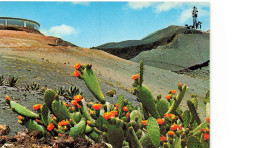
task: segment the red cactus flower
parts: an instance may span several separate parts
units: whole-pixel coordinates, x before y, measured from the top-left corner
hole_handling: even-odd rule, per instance
[[[204,140],[208,140],[210,135],[207,133],[205,133],[204,136]]]
[[[171,94],[167,95],[165,97],[168,101],[171,97]]]
[[[10,100],[9,96],[8,97],[6,94],[5,101]]]
[[[181,130],[182,130],[182,125],[179,125],[178,129]]]
[[[158,124],[160,125],[164,123],[164,119],[162,119],[158,118],[157,121]]]
[[[133,75],[132,78],[133,79],[135,80],[138,79],[139,75],[137,74],[135,75]]]
[[[22,116],[18,116],[19,121],[20,120],[23,120],[25,118]]]
[[[109,119],[112,117],[112,114],[109,112],[103,114],[104,119],[108,120]]]
[[[74,100],[77,102],[81,101],[82,97],[81,95],[76,95],[75,97],[74,95]]]
[[[93,107],[92,108],[95,110],[100,110],[102,106],[102,104],[95,104],[91,106]]]
[[[63,135],[60,133],[59,132],[58,137],[61,137]]]
[[[205,132],[203,128],[201,128],[200,131],[202,133],[204,133]]]
[[[174,123],[171,127],[170,127],[172,131],[173,131],[177,130],[178,126],[178,125]]]
[[[119,107],[119,104],[117,104],[119,103],[115,104],[116,109],[120,108]]]
[[[39,120],[40,119],[35,119],[35,123],[36,121],[38,124]]]
[[[67,107],[70,107],[70,104],[67,104]]]
[[[33,106],[34,110],[39,110],[41,108],[41,104],[37,104]]]
[[[178,82],[178,86],[181,86],[182,85],[181,82]]]
[[[126,117],[129,117],[130,115],[129,111],[126,115]]]
[[[81,66],[80,62],[79,64],[78,62],[74,67],[75,69],[79,69]]]
[[[169,131],[168,134],[169,135],[171,136],[175,134],[174,133],[173,131]]]
[[[112,111],[110,112],[112,117],[114,117],[119,113],[116,111]]]
[[[141,120],[141,124],[146,125],[147,125],[147,122],[149,121],[145,120],[146,121]]]
[[[77,77],[81,74],[76,70],[73,72],[73,74],[76,78]]]
[[[165,141],[166,139],[166,137],[162,136],[160,138],[161,141]]]
[[[52,131],[54,127],[53,123],[50,123],[47,128],[49,131]]]
[[[72,102],[71,100],[71,105],[72,103],[75,107],[77,104],[77,103],[74,99]]]
[[[52,118],[55,117],[52,113]]]
[[[207,117],[206,120],[208,122],[210,122],[210,117]]]
[[[123,109],[124,112],[127,112],[128,110],[127,106],[124,106]]]

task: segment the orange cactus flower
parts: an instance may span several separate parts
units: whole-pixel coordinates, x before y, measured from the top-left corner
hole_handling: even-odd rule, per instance
[[[182,130],[182,125],[179,125],[178,129],[181,130]]]
[[[58,137],[61,137],[63,135],[60,133],[59,132]]]
[[[174,115],[173,114],[171,118],[174,119],[177,117]]]
[[[52,118],[55,117],[54,114],[52,114]]]
[[[126,115],[126,117],[129,117],[130,115],[129,111]]]
[[[164,123],[164,119],[162,119],[158,118],[157,121],[158,124],[160,125]]]
[[[80,65],[82,64],[78,63],[75,65],[74,66],[75,69],[78,69],[82,66]]]
[[[18,116],[19,121],[20,120],[23,120],[25,118],[22,116]]]
[[[160,138],[161,141],[165,141],[166,139],[166,137],[162,136]]]
[[[171,118],[173,115],[174,114],[164,114],[165,119],[167,117]]]
[[[114,117],[119,113],[116,111],[112,111],[110,112],[112,117]]]
[[[178,125],[174,123],[171,127],[170,127],[172,131],[173,131],[177,130],[178,126]]]
[[[116,109],[120,108],[119,107],[119,104],[117,104],[119,103],[115,104]]]
[[[100,110],[102,106],[102,104],[95,104],[91,106],[93,107],[92,108],[95,110]]]
[[[6,94],[5,101],[10,100],[9,96],[8,97]]]
[[[91,123],[91,121],[87,120],[86,122],[89,126]]]
[[[170,93],[169,95],[166,95],[165,97],[168,101],[171,97]]]
[[[132,78],[133,79],[135,80],[139,78],[139,75],[137,74],[135,75],[133,75]]]
[[[109,112],[103,114],[104,119],[108,120],[109,119],[112,117],[112,114]]]
[[[77,106],[80,110],[81,106],[81,105],[77,104]]]
[[[81,95],[76,95],[75,97],[74,95],[74,100],[77,102],[81,101],[82,97]]]
[[[123,109],[124,112],[127,112],[128,110],[127,106],[124,106]]]
[[[169,131],[168,134],[170,136],[174,135],[174,132],[173,131]]]
[[[54,127],[53,123],[50,123],[47,128],[49,131],[52,131]]]
[[[38,124],[39,120],[39,119],[35,119],[35,120]]]
[[[76,70],[73,72],[73,74],[76,78],[77,77],[81,74]]]
[[[146,125],[147,125],[147,122],[149,121],[145,120],[146,121],[141,120],[141,124]]]
[[[182,85],[181,82],[178,82],[178,86],[181,86]]]
[[[208,134],[210,130],[207,128],[206,127],[206,131]]]
[[[204,140],[208,140],[210,135],[207,133],[205,133],[204,136]]]
[[[203,128],[201,128],[200,131],[202,133],[204,133],[205,132]]]
[[[22,121],[20,120],[17,121],[19,122],[17,123],[22,124]]]
[[[33,106],[34,110],[39,110],[41,108],[41,104],[37,104]]]
[[[75,107],[77,104],[77,103],[74,99],[72,102],[71,100],[71,105],[72,103]]]
[[[171,90],[171,91],[172,94],[176,94],[177,91],[175,90]]]
[[[208,122],[210,122],[210,117],[207,117],[206,120]]]
[[[64,120],[61,121],[57,124],[60,126],[64,126],[68,125],[69,121],[67,119],[66,121]]]

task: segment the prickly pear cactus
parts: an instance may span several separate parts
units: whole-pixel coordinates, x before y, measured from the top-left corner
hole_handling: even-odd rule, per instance
[[[43,104],[40,109],[41,112],[40,115],[41,120],[45,126],[48,126],[51,122],[50,115],[49,117],[49,112],[48,108],[46,104]]]
[[[141,137],[140,142],[143,148],[156,148],[152,143],[152,142],[149,137],[148,133],[145,134],[145,135]]]
[[[195,136],[199,134],[200,134],[200,130],[201,128],[206,129],[207,125],[207,123],[209,122],[205,121],[203,122],[198,126],[194,129],[192,130],[191,134]]]
[[[26,108],[21,105],[20,104],[13,101],[12,102],[11,100],[9,105],[12,110],[18,114],[22,116],[34,119],[39,118],[39,116]]]
[[[76,137],[77,137],[83,133],[84,133],[86,125],[86,119],[85,118],[81,118],[81,121],[75,125],[75,126],[71,128],[69,132],[69,136],[71,136],[75,138]]]
[[[122,110],[124,106],[124,96],[122,95],[118,95],[118,100],[119,108],[118,109],[119,113],[119,117],[121,117],[123,110]]]
[[[161,99],[157,102],[156,107],[157,105],[157,109],[159,113],[161,118],[163,118],[165,113],[167,112],[170,106],[170,103],[165,99]]]
[[[200,141],[194,136],[190,136],[188,139],[187,147],[190,148],[202,148]]]
[[[75,122],[77,123],[81,121],[82,115],[80,112],[75,112],[71,113],[71,115]]]
[[[44,130],[42,126],[38,125],[35,121],[30,119],[31,120],[29,120],[25,122],[25,126],[29,131],[33,131],[37,130],[42,132],[44,135]]]
[[[137,110],[135,110],[131,112],[130,115],[130,121],[135,121],[137,117],[137,123],[139,123],[140,125],[142,118],[143,120],[143,117],[141,113]]]
[[[187,110],[185,110],[183,114],[183,120],[184,120],[183,124],[184,128],[187,128],[189,126],[190,122],[190,112]]]
[[[105,103],[105,99],[102,91],[101,90],[101,89],[96,76],[94,72],[91,68],[91,65],[88,65],[83,71],[83,78],[87,87],[97,100],[103,104]]]
[[[52,103],[54,100],[58,95],[54,90],[48,89],[50,90],[46,90],[44,94],[44,102],[47,106],[50,111],[52,111],[52,106],[51,108],[52,104]]]
[[[190,100],[187,100],[187,102],[189,109],[192,114],[193,117],[198,124],[201,124],[201,121],[195,108],[193,104]]]
[[[137,96],[142,103],[143,105],[151,115],[153,117],[157,119],[158,118],[160,118],[160,116],[155,105],[154,99],[151,92],[150,91],[145,85],[138,85],[136,88],[136,92]]]
[[[177,137],[174,143],[174,148],[182,148],[181,143],[181,137]]]
[[[192,98],[191,97],[191,102],[192,102],[196,110],[197,108],[198,110],[198,101],[196,97]]]
[[[173,102],[170,108],[167,112],[167,114],[174,113],[179,106],[184,96],[188,89],[189,88],[185,85],[184,84],[181,88],[181,92],[177,95],[176,100],[174,103]]]
[[[147,133],[152,143],[155,147],[160,147],[160,129],[158,124],[155,118],[151,117],[148,118],[147,127]]]
[[[56,117],[57,117],[59,121],[66,120],[66,119],[69,120],[71,119],[73,124],[75,124],[75,122],[72,118],[65,105],[59,100],[54,100],[52,103],[52,111],[55,116]]]
[[[124,132],[121,127],[117,127],[116,125],[111,125],[108,127],[107,136],[109,142],[113,147],[114,148],[121,148],[123,144],[124,138]]]
[[[131,147],[134,148],[142,148],[140,141],[139,141],[133,128],[134,127],[129,127],[128,130],[129,136],[131,143]]]

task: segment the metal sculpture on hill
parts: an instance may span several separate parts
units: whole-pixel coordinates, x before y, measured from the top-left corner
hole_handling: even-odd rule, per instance
[[[200,34],[203,32],[196,30],[193,29],[201,29],[202,22],[198,21],[197,23],[198,12],[197,7],[194,6],[193,9],[192,13],[193,21],[193,25],[190,25],[190,26],[186,24],[184,25],[186,26],[188,30],[185,31],[184,34]]]

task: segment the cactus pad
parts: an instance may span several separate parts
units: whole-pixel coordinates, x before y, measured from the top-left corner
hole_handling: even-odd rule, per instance
[[[136,148],[142,148],[142,147],[139,140],[138,139],[136,133],[134,131],[133,127],[129,127],[128,129],[130,141],[131,141],[131,147]]]
[[[170,106],[170,103],[165,99],[161,99],[157,102],[156,106],[157,104],[157,109],[159,113],[161,118],[163,118],[165,113],[167,112]]]
[[[51,122],[51,120],[49,116],[49,112],[48,108],[46,104],[43,104],[41,107],[41,117],[40,115],[41,119],[41,120],[45,126],[48,126]]]
[[[84,133],[86,124],[86,119],[85,118],[81,118],[81,121],[73,127],[71,128],[69,132],[69,136],[75,137],[74,138],[83,133]]]
[[[116,127],[116,125],[110,125],[109,127],[108,125],[107,137],[109,142],[113,147],[114,148],[121,148],[123,144],[124,138],[124,132],[121,127]]]
[[[130,121],[135,121],[136,117],[137,119],[137,123],[139,123],[140,124],[143,117],[141,113],[137,110],[135,110],[131,112],[130,115]]]
[[[183,114],[183,118],[184,122],[183,123],[184,128],[187,128],[189,126],[190,120],[190,112],[187,110],[185,110]]]
[[[48,89],[50,90],[45,91],[44,96],[44,103],[46,104],[50,111],[52,111],[51,105],[54,100],[54,98],[58,95],[54,90]]]
[[[58,119],[60,121],[68,119],[68,120],[72,119],[72,121],[74,121],[71,117],[71,116],[66,107],[60,100],[54,100],[52,103],[52,109],[53,113]],[[75,122],[72,123],[75,124]]]
[[[85,68],[83,71],[83,78],[87,87],[97,100],[103,104],[105,103],[105,99],[103,94],[102,92],[96,76],[94,72],[91,68]]]
[[[201,144],[198,139],[194,136],[190,136],[188,139],[187,147],[190,148],[202,148]]]
[[[122,110],[124,106],[124,96],[122,95],[118,95],[118,100],[119,108],[118,109],[119,113],[119,117],[123,116],[122,115],[123,110]]]
[[[18,103],[14,102],[15,101],[10,101],[10,108],[18,114],[22,116],[34,119],[39,118],[39,116],[26,108]]]
[[[177,137],[174,143],[174,148],[182,148],[181,142],[181,138],[179,137]]]
[[[155,118],[151,117],[148,118],[147,128],[147,132],[150,139],[152,143],[155,147],[160,147],[160,129],[158,124]]]
[[[187,100],[187,102],[189,109],[192,114],[193,117],[198,124],[201,124],[201,121],[195,108],[193,104],[190,100]]]
[[[31,120],[26,121],[25,123],[25,127],[30,131],[37,131],[35,130],[40,131],[44,134],[44,128],[43,130],[42,126],[38,125],[35,121],[30,119]]]

